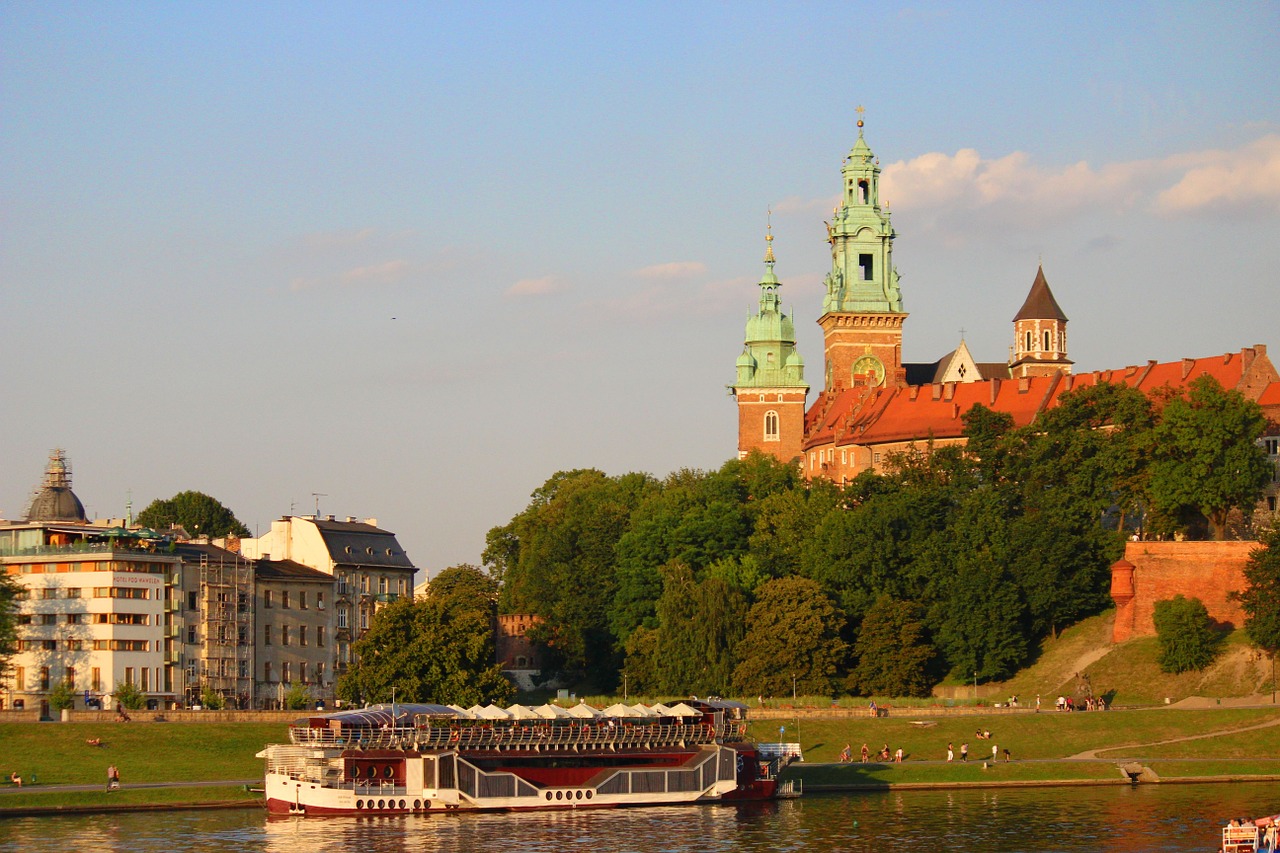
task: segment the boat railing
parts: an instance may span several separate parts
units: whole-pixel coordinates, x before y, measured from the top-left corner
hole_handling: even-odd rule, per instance
[[[680,724],[655,724],[597,721],[566,723],[548,721],[543,724],[522,721],[514,724],[441,724],[422,719],[417,726],[388,729],[341,729],[295,727],[290,730],[291,742],[303,746],[374,749],[448,749],[579,748],[584,747],[607,748],[684,745],[742,741],[745,737],[745,723],[734,721],[723,722],[718,728],[708,723]]]

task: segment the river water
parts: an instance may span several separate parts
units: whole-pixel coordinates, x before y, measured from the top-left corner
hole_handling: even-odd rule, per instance
[[[261,810],[151,812],[0,820],[0,851],[128,851],[132,853],[177,853],[184,850],[375,853],[407,851],[476,851],[652,853],[703,853],[772,851],[1071,851],[1211,851],[1219,848],[1221,824],[1231,816],[1257,816],[1280,811],[1280,784],[1176,784],[1111,787],[914,791],[811,795],[798,800],[740,806],[689,806],[590,811],[371,818],[267,818]]]

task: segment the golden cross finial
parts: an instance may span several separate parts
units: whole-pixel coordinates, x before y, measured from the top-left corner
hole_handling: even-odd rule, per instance
[[[771,205],[768,209],[767,228],[767,233],[766,237],[767,247],[765,257],[765,263],[774,263],[774,257],[772,247],[772,243],[774,238],[771,232]]]

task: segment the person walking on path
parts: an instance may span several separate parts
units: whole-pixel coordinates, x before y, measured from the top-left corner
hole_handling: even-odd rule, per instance
[[[953,743],[948,742],[947,751],[947,762],[952,762],[954,759],[954,748]]]
[[[864,742],[861,748],[861,763],[869,763],[869,750],[868,745]]]
[[[107,774],[107,791],[118,789],[120,787],[118,770],[114,764],[112,764],[108,767]]]
[[[968,746],[967,742],[963,742],[960,748],[961,762],[967,762],[968,752]]]
[[[994,764],[998,759],[998,745],[993,744],[991,749],[992,755],[992,760]]]

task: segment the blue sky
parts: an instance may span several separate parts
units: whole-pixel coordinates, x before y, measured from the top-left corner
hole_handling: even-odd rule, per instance
[[[6,380],[0,420],[0,511],[18,518],[53,446],[69,452],[77,493],[95,515],[116,515],[190,487],[215,495],[258,531],[289,510],[343,515],[376,516],[428,570],[479,559],[485,533],[524,507],[532,490],[558,470],[594,466],[611,473],[717,467],[736,452],[736,411],[726,392],[759,276],[770,207],[784,302],[794,309],[811,385],[821,381],[820,280],[830,265],[823,221],[838,193],[840,161],[856,139],[854,107],[865,105],[866,138],[882,163],[906,310],[905,359],[931,362],[965,338],[978,360],[1006,359],[1016,313],[1040,263],[1070,321],[1070,353],[1080,371],[1227,352],[1260,342],[1277,346],[1276,268],[1280,268],[1280,4],[984,4],[324,4],[25,3],[0,2],[0,341]]]

